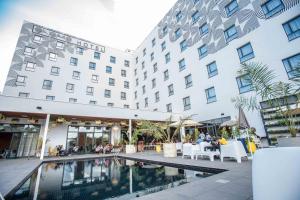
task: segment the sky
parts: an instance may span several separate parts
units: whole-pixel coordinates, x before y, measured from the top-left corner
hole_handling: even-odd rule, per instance
[[[82,38],[93,42],[123,50],[128,49],[135,50],[175,3],[177,0],[0,0],[0,93],[3,89],[4,85],[20,31],[24,19],[25,20],[39,24],[49,28]]]

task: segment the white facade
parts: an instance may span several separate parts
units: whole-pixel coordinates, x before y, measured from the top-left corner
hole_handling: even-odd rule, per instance
[[[20,92],[29,93],[29,98],[45,100],[47,95],[55,96],[55,101],[68,102],[71,97],[77,99],[77,103],[84,104],[94,101],[100,106],[107,106],[110,102],[115,107],[122,108],[127,105],[134,109],[165,112],[182,113],[186,115],[197,114],[193,117],[199,121],[204,121],[229,116],[233,119],[237,117],[238,113],[230,99],[240,94],[237,82],[237,74],[241,61],[237,49],[248,43],[251,44],[254,56],[247,62],[259,62],[269,65],[278,76],[277,80],[290,81],[282,60],[300,53],[300,37],[289,40],[282,24],[300,15],[300,8],[299,1],[280,1],[283,8],[270,17],[264,13],[261,6],[262,2],[258,0],[251,1],[241,0],[237,1],[238,9],[228,17],[225,9],[231,1],[189,1],[179,0],[136,50],[130,52],[126,52],[103,46],[39,26],[28,22],[24,22],[3,94],[7,96],[19,96]],[[264,136],[265,132],[259,112],[245,112],[250,125],[256,128],[259,135]],[[235,25],[236,37],[230,41],[226,40],[224,31]],[[208,77],[207,65],[213,62],[217,64],[217,75]],[[215,90],[215,100],[209,103],[205,91],[213,86]],[[198,48],[207,44],[207,55],[199,59]],[[71,83],[75,85],[74,93],[66,92],[66,83]],[[25,47],[34,47],[33,56],[24,55]],[[53,80],[51,89],[43,89],[44,80]],[[60,74],[55,76],[51,73],[51,66],[60,67]],[[27,60],[36,64],[35,70],[26,70]],[[207,22],[208,32],[201,35],[200,28]],[[178,62],[184,58],[185,64],[184,70],[179,70]],[[185,77],[191,74],[192,83],[187,87],[185,81]],[[78,58],[77,66],[70,65],[70,57]],[[80,71],[80,80],[72,78],[73,71]],[[84,48],[83,56],[76,53],[77,45]],[[183,101],[188,96],[191,104],[184,109]],[[33,41],[35,35],[42,36],[43,41],[39,43]],[[87,87],[94,87],[93,95],[86,95]],[[50,53],[57,53],[56,61],[49,60]],[[89,69],[89,62],[96,62],[96,70]],[[185,40],[187,48],[181,52],[180,43]],[[57,41],[63,41],[64,45],[63,49],[57,48]],[[98,83],[94,83],[91,79],[93,74],[99,77]],[[25,83],[18,83],[18,76],[25,76]],[[111,90],[111,95],[110,99],[104,96],[105,90]],[[101,53],[100,59],[94,59],[94,51]],[[112,66],[112,74],[106,73],[106,66]],[[114,78],[115,86],[109,86],[109,78]],[[126,92],[126,100],[121,100],[121,92]],[[115,64],[110,62],[111,55],[117,59]],[[168,89],[172,84],[174,93],[170,95]],[[124,81],[129,81],[129,88],[124,88]],[[129,68],[124,65],[125,59],[130,62]],[[126,70],[126,77],[121,76],[121,70]],[[169,78],[165,80],[164,73],[167,69]],[[170,60],[167,64],[165,56],[169,53]],[[157,72],[152,68],[156,62]],[[242,95],[250,95],[252,92],[247,92]],[[165,50],[161,45],[165,41]],[[153,79],[155,79],[155,87],[153,87]],[[127,115],[127,111],[123,110],[124,115]],[[150,60],[153,52],[154,58]],[[176,32],[181,34],[176,37]],[[155,38],[155,45],[152,44]]]

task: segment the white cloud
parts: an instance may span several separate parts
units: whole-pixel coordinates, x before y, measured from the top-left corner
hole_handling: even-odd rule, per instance
[[[26,0],[24,1],[18,1],[9,12],[9,16],[6,16],[6,21],[0,24],[0,59],[1,63],[0,72],[0,92],[3,87],[11,61],[20,30],[23,20],[27,20],[57,30],[79,37],[104,45],[124,50],[128,48],[131,49],[136,49],[139,45],[175,3],[177,0],[90,0],[86,1],[78,0],[46,0],[40,1]]]

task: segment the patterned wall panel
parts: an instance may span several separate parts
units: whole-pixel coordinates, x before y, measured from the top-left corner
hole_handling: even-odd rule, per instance
[[[260,0],[238,0],[239,10],[228,18],[225,11],[225,6],[232,1],[230,0],[201,0],[194,4],[192,0],[178,0],[176,3],[160,22],[158,25],[158,36],[161,40],[164,36],[163,33],[163,29],[166,25],[168,29],[168,35],[171,42],[176,42],[175,31],[176,29],[181,28],[183,32],[183,39],[187,40],[188,46],[192,46],[199,42],[199,46],[206,44],[208,48],[208,53],[212,54],[225,47],[227,44],[224,37],[224,30],[225,30],[232,25],[235,24],[238,32],[238,37],[240,38],[254,30],[260,26],[260,20],[267,20],[260,6],[267,0],[262,1]],[[274,17],[296,5],[299,4],[300,0],[282,0],[285,7],[286,8],[271,17]],[[202,36],[200,35],[199,28],[206,22],[209,27],[209,33]],[[192,15],[197,9],[201,14],[199,20],[195,23],[192,22]],[[176,20],[176,15],[180,10],[183,15],[182,19],[178,23]]]

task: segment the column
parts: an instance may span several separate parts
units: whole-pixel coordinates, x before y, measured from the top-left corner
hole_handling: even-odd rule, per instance
[[[48,129],[50,118],[50,114],[47,114],[45,125],[43,135],[43,140],[42,147],[41,151],[40,160],[43,160],[44,156],[45,147],[47,138]]]
[[[183,127],[185,126],[181,127],[180,131],[181,141],[182,143],[185,136],[185,127]]]
[[[40,180],[42,168],[42,164],[38,169],[38,173],[36,179],[36,185],[35,183],[34,193],[33,200],[37,200],[39,186],[40,184]]]
[[[128,131],[129,133],[128,138],[129,136],[129,141],[131,141],[132,131],[132,121],[133,120],[129,119],[129,130]]]

